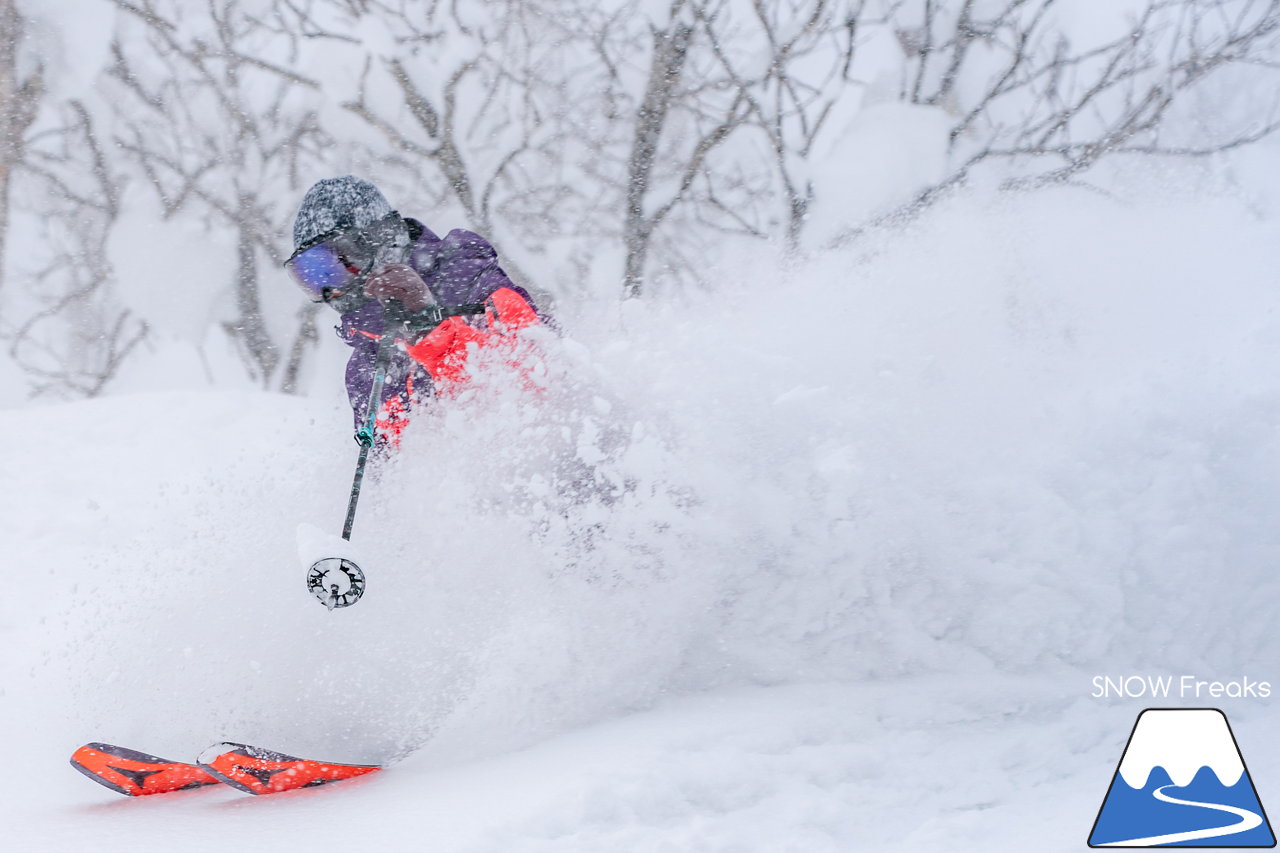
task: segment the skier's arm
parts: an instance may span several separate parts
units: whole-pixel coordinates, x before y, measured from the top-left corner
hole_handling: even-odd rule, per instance
[[[468,345],[487,346],[508,338],[512,333],[541,323],[536,312],[528,300],[514,289],[504,287],[495,291],[484,301],[486,328],[476,329],[469,325],[460,317],[449,317],[413,345],[406,346],[406,353],[427,370],[435,381],[456,381],[464,377]]]

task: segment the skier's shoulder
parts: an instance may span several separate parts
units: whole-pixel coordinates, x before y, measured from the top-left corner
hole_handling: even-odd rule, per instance
[[[441,249],[443,257],[462,259],[497,259],[497,253],[492,244],[483,237],[472,231],[461,228],[450,230],[441,242]]]
[[[442,238],[417,220],[406,219],[412,241],[409,264],[425,275],[460,265],[471,266],[476,260],[486,264],[497,261],[497,252],[489,241],[475,232],[461,228],[449,230]]]

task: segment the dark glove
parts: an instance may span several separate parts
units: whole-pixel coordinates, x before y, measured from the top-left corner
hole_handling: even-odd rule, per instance
[[[384,304],[391,300],[397,301],[409,312],[419,312],[436,301],[426,284],[418,273],[406,264],[389,264],[379,270],[369,278],[364,287],[365,294]]]

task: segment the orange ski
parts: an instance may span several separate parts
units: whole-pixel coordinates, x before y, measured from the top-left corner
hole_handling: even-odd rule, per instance
[[[277,793],[349,779],[379,770],[379,765],[356,765],[331,763],[302,759],[243,744],[223,743],[207,748],[197,760],[199,768],[218,780],[242,791],[256,795]]]
[[[80,747],[72,755],[70,761],[73,767],[91,779],[119,793],[129,796],[140,796],[164,793],[218,784],[218,780],[195,765],[168,760],[115,745],[94,742]]]

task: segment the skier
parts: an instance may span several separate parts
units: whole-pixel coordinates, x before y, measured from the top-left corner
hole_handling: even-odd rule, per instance
[[[509,345],[512,332],[543,322],[527,291],[513,284],[498,263],[496,251],[483,237],[459,228],[440,238],[417,219],[402,218],[371,182],[350,175],[320,180],[305,194],[294,221],[294,252],[284,265],[311,300],[326,303],[342,315],[336,332],[353,349],[346,368],[346,386],[358,431],[366,423],[382,335],[392,334],[399,345],[391,351],[376,421],[379,445],[397,444],[416,400],[447,393],[466,379],[467,354],[479,347]]]

